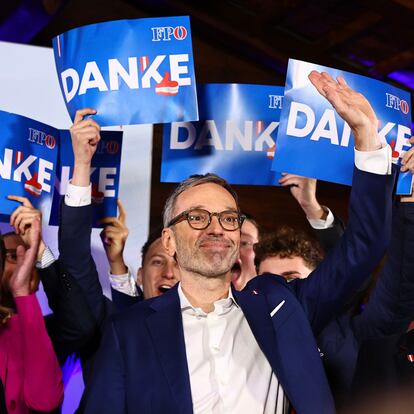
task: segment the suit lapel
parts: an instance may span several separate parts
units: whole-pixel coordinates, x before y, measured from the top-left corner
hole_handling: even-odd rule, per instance
[[[242,309],[248,323],[261,349],[271,365],[275,373],[276,371],[278,356],[274,327],[270,315],[271,310],[268,303],[265,295],[254,289],[246,290],[239,292],[233,289],[233,294]],[[272,317],[276,318],[277,314]]]
[[[155,351],[160,361],[173,395],[181,413],[192,413],[192,405],[191,390],[188,369],[186,354],[180,303],[177,290],[176,286],[150,305],[155,312],[147,318],[146,323],[153,341]]]

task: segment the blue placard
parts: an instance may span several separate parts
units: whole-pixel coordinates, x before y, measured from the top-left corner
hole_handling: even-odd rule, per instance
[[[275,185],[280,175],[270,170],[275,148],[275,140],[283,99],[283,87],[258,85],[234,84],[207,84],[198,86],[198,93],[200,113],[200,122],[176,123],[164,126],[163,137],[163,150],[161,172],[161,182],[178,182],[193,174],[216,173],[232,184]]]
[[[119,187],[120,169],[122,146],[122,131],[100,131],[101,138],[96,151],[92,160],[91,169],[92,198],[93,210],[93,227],[103,227],[96,222],[105,217],[113,217],[117,216],[117,202]],[[49,222],[50,225],[58,225],[59,209],[62,197],[66,194],[67,185],[72,176],[73,171],[74,159],[70,134],[68,130],[60,130],[60,144],[57,166],[55,189],[53,200],[53,204]]]
[[[94,118],[101,126],[154,123],[162,123],[198,120],[197,101],[190,24],[188,15],[178,17],[154,18],[114,21],[90,25],[71,30],[53,39],[54,52],[59,81],[66,105],[72,120],[77,109],[88,107],[96,109],[98,113]]]
[[[307,75],[313,70],[328,72],[332,77],[343,76],[350,87],[364,95],[372,105],[379,121],[379,133],[382,141],[390,143],[393,148],[393,155],[397,162],[411,145],[408,141],[411,135],[410,127],[411,123],[410,94],[402,90],[382,82],[359,75],[297,60],[289,59],[284,101],[277,138],[277,150],[272,167],[276,171],[283,171],[333,182],[351,185],[354,159],[354,149],[353,137],[349,127],[339,116],[325,98],[321,96],[310,82]],[[410,181],[406,179],[399,187],[402,192]]]
[[[7,200],[7,195],[15,195],[27,197],[36,208],[40,209],[45,217],[49,217],[55,176],[58,147],[59,131],[52,127],[28,118],[0,110],[0,129],[1,133],[0,146],[0,221],[8,221],[11,213],[21,204],[15,201]]]

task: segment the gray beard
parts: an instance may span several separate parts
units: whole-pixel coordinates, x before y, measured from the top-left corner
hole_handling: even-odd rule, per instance
[[[180,268],[186,271],[200,275],[209,278],[219,278],[226,274],[230,271],[236,260],[238,255],[237,248],[230,254],[223,255],[219,253],[203,254],[202,251],[197,249],[191,252],[182,247],[181,243],[176,236],[176,259]]]

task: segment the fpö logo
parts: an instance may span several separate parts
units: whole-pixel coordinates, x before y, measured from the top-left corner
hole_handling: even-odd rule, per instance
[[[188,33],[186,28],[183,26],[178,26],[174,27],[168,26],[163,27],[151,27],[152,35],[152,42],[167,41],[171,41],[173,38],[180,41],[186,39]]]
[[[114,140],[110,140],[106,141],[102,140],[98,143],[98,146],[95,153],[102,154],[114,155],[118,154],[118,153],[120,149],[120,143]]]
[[[388,93],[386,93],[386,107],[392,108],[396,110],[400,111],[406,114],[409,112],[409,106],[407,102],[408,101],[403,100],[396,96]]]
[[[55,148],[56,144],[56,140],[53,136],[42,131],[31,128],[29,128],[29,134],[28,141],[42,146],[46,146],[47,148],[51,149]]]

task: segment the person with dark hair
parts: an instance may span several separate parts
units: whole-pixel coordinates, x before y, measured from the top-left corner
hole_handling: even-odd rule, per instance
[[[108,261],[109,265],[109,278],[111,286],[112,299],[118,310],[120,310],[130,306],[138,301],[151,298],[162,294],[175,285],[179,280],[179,275],[175,259],[168,256],[161,243],[161,227],[157,228],[151,232],[147,240],[141,250],[141,265],[138,270],[136,278],[135,279],[124,262],[123,253],[126,241],[129,233],[126,224],[126,213],[120,200],[118,200],[118,205],[120,213],[118,218],[112,217],[105,218],[100,222],[106,226],[101,233],[101,237]]]
[[[11,275],[6,275],[2,268],[0,274],[0,302],[1,306],[0,335],[0,378],[4,386],[7,411],[22,414],[34,411],[49,412],[58,407],[63,399],[63,384],[59,365],[50,340],[46,330],[41,311],[34,292],[32,276],[40,239],[40,222],[37,218],[32,224],[30,231],[30,243],[29,247],[18,246],[16,250],[16,265]]]
[[[259,274],[266,273],[275,273],[286,278],[288,282],[295,279],[304,279],[319,265],[323,258],[322,248],[317,241],[308,236],[305,232],[299,231],[287,226],[282,226],[274,232],[263,237],[261,241],[255,245],[255,261]]]
[[[84,397],[85,413],[191,413],[214,412],[287,413],[289,409],[288,399],[298,414],[333,413],[335,408],[314,338],[340,309],[348,297],[380,259],[389,239],[392,185],[390,148],[381,144],[377,130],[377,119],[370,105],[363,96],[351,90],[341,77],[336,83],[327,73],[312,72],[309,77],[319,92],[328,99],[353,130],[356,150],[356,162],[360,169],[355,168],[351,199],[349,224],[340,242],[314,272],[314,277],[288,283],[280,277],[262,275],[251,280],[242,292],[231,288],[231,269],[239,254],[240,234],[244,218],[240,211],[236,197],[226,181],[213,174],[190,178],[179,184],[166,202],[162,242],[169,255],[176,258],[181,276],[180,283],[163,295],[140,303],[112,318],[107,326]],[[86,110],[78,113],[72,137],[79,150],[79,158],[85,159],[84,172],[73,176],[73,184],[88,185],[90,158],[81,155],[91,153],[99,138],[99,127],[91,119],[83,120],[80,116],[94,113]],[[374,155],[379,155],[376,169],[366,168],[363,164]]]

